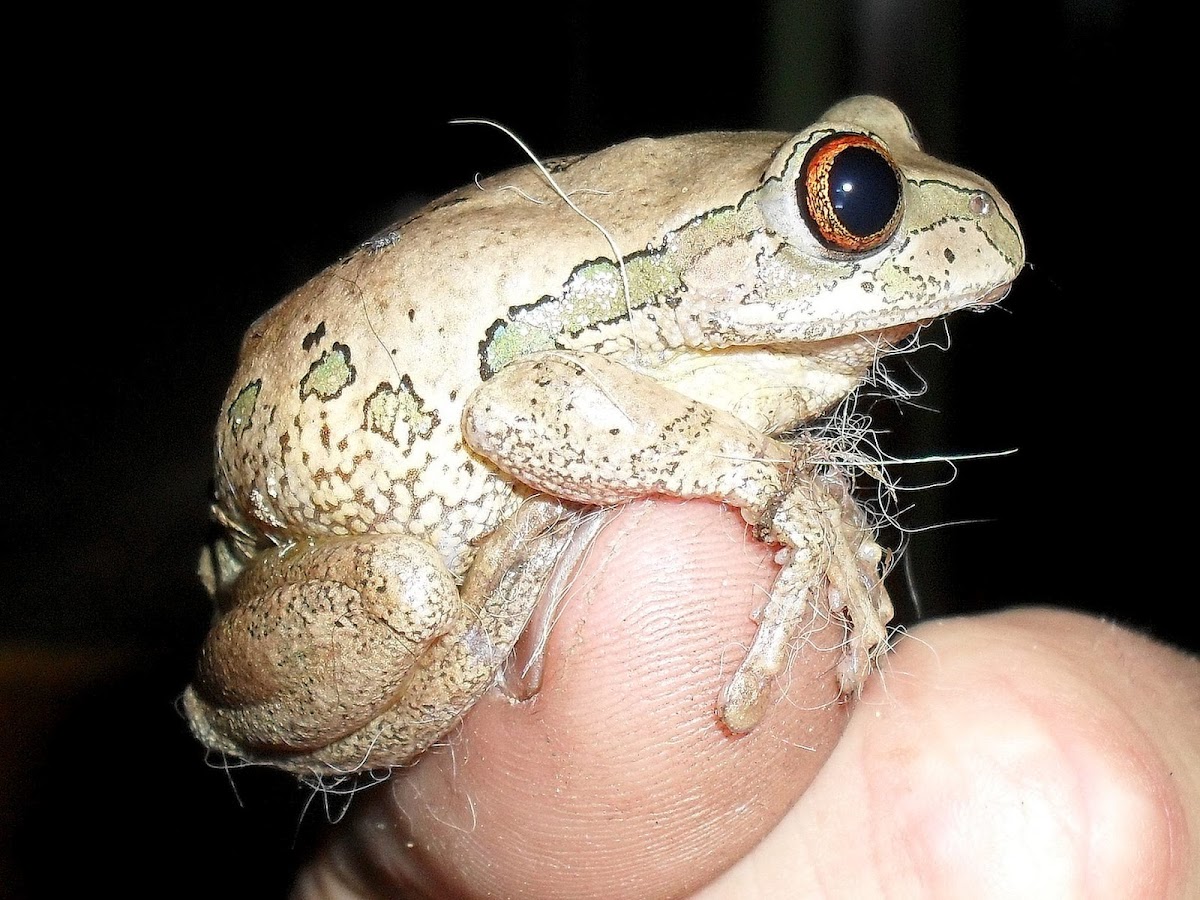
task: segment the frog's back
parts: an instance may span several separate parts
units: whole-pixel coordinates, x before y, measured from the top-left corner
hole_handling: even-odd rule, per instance
[[[580,264],[614,255],[606,236],[559,198],[533,166],[512,170],[446,196],[329,268],[285,298],[249,328],[218,430],[218,488],[228,513],[280,541],[302,534],[408,532],[430,541],[458,574],[469,564],[470,545],[511,511],[517,499],[513,487],[463,444],[459,422],[468,395],[490,373],[487,347],[519,309],[524,323],[536,318],[528,312],[560,295]],[[741,201],[745,186],[755,186],[783,134],[717,134],[630,142],[595,154],[550,163],[556,181],[593,218],[604,225],[623,252],[642,250],[700,214]]]

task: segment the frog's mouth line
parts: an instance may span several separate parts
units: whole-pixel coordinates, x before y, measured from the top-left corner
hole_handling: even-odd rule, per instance
[[[960,310],[982,311],[987,307],[1003,300],[1011,290],[1012,283],[1008,282],[990,289],[976,297],[948,301],[918,319],[910,318],[913,314],[912,310],[905,311],[899,310],[892,316],[877,320],[868,327],[861,328],[862,332],[892,329],[908,324],[922,327],[938,319]]]
[[[1005,298],[1011,289],[1011,282],[991,289],[976,297],[945,301],[929,309],[922,315],[912,309],[898,309],[885,314],[869,314],[853,319],[834,319],[821,321],[812,326],[813,332],[821,332],[821,336],[797,341],[781,340],[777,342],[781,349],[807,346],[818,342],[855,336],[878,335],[884,332],[901,330],[905,333],[916,330],[959,310],[970,310],[981,311]]]

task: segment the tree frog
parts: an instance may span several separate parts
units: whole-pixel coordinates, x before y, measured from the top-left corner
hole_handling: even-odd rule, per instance
[[[934,317],[1001,299],[1024,264],[1024,243],[1011,209],[987,181],[924,154],[905,115],[886,99],[860,96],[838,104],[800,133],[714,133],[631,141],[594,153],[515,169],[444,196],[319,274],[250,325],[216,433],[216,514],[227,533],[210,554],[206,577],[219,609],[183,704],[195,735],[211,750],[309,775],[406,765],[449,730],[495,680],[563,550],[549,535],[572,511],[652,495],[717,499],[737,507],[782,566],[747,654],[713,705],[733,733],[751,730],[770,706],[771,687],[812,608],[822,605],[844,622],[847,638],[839,675],[843,692],[857,690],[884,644],[892,608],[881,582],[883,553],[828,444],[810,424],[852,393],[878,361]]]

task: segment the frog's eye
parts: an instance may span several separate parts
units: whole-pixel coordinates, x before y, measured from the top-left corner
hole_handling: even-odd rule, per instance
[[[806,156],[800,177],[796,183],[797,198],[801,212],[817,240],[828,249],[844,253],[858,254],[873,251],[890,239],[897,229],[903,210],[903,195],[901,175],[898,168],[884,147],[868,136],[856,133],[834,133],[815,144]]]

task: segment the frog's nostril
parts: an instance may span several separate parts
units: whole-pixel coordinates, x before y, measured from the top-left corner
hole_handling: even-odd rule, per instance
[[[981,191],[977,191],[971,195],[968,202],[968,206],[971,213],[977,216],[981,217],[989,215],[994,207],[994,203],[991,197],[985,192]]]

